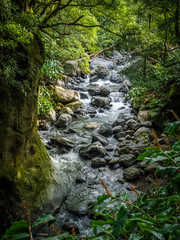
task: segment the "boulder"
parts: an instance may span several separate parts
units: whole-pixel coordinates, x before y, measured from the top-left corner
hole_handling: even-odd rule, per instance
[[[86,158],[90,159],[96,157],[104,157],[106,155],[106,151],[105,149],[100,142],[95,142],[85,147],[83,147],[79,150],[79,154],[82,158]]]
[[[136,158],[135,155],[131,154],[124,154],[122,155],[121,155],[119,159],[119,163],[124,167],[128,167],[132,166],[133,162],[133,160],[137,159]]]
[[[57,119],[56,113],[52,108],[48,114],[48,120],[51,122],[55,122]]]
[[[76,101],[65,105],[65,107],[68,107],[74,112],[83,105],[82,104],[82,103],[78,101]]]
[[[80,95],[77,91],[68,89],[65,89],[57,86],[53,86],[51,89],[51,95],[54,101],[56,102],[60,102],[65,104],[68,103],[72,102],[77,101],[80,99]]]
[[[70,76],[80,76],[81,74],[81,72],[79,68],[78,67],[78,63],[74,60],[69,60],[68,62],[67,60],[64,66],[64,74]]]
[[[157,163],[153,163],[151,164],[144,169],[145,172],[149,173],[154,174],[157,168],[158,166],[159,168],[159,164]]]
[[[87,122],[89,123],[85,123],[84,127],[87,129],[94,129],[98,128],[98,126],[97,122]]]
[[[91,159],[91,166],[95,168],[103,167],[107,164],[106,163],[105,159],[96,157],[96,158]]]
[[[100,89],[100,95],[104,97],[107,97],[110,93],[110,88],[106,86],[101,86]]]
[[[137,130],[139,126],[139,124],[137,123],[138,122],[133,119],[131,119],[127,121],[127,124],[131,130]]]
[[[97,65],[95,68],[95,69],[92,70],[90,74],[90,76],[98,76],[99,78],[103,78],[109,75],[109,71],[108,70],[105,66],[101,65]]]
[[[123,172],[123,175],[125,179],[130,180],[132,180],[138,178],[140,176],[140,172],[137,168],[133,167],[128,167],[130,168],[126,168]]]
[[[114,134],[118,134],[118,133],[122,132],[123,128],[120,124],[119,126],[113,127],[113,129],[112,129]]]
[[[66,113],[62,114],[61,114],[58,119],[55,123],[55,126],[58,127],[67,127],[67,126],[71,121],[72,123],[72,116],[68,114],[64,114]]]
[[[59,113],[60,115],[66,113],[64,114],[74,115],[74,113],[71,108],[67,107],[63,107],[60,111]]]
[[[141,122],[149,121],[150,117],[149,119],[149,111],[147,110],[143,110],[145,111],[139,111],[138,113],[138,117]]]
[[[152,130],[152,129],[144,127],[140,127],[135,133],[134,135],[137,137],[139,137],[141,134],[141,137],[143,133],[147,133],[150,139],[152,140],[153,139]]]
[[[67,138],[63,137],[57,137],[53,139],[52,138],[52,142],[58,146],[61,147],[63,146],[72,148],[76,146],[76,143],[73,141]]]
[[[100,107],[105,107],[109,105],[111,101],[109,98],[105,97],[93,97],[91,101],[91,103],[93,106]]]
[[[97,133],[93,135],[92,138],[92,142],[94,142],[98,141],[102,143],[102,145],[103,145],[105,146],[109,144],[108,140],[103,136]]]
[[[113,61],[106,60],[98,58],[96,58],[92,60],[90,64],[90,67],[94,69],[95,68],[98,66],[103,66],[110,70],[114,68],[114,64]]]
[[[112,126],[109,124],[103,123],[105,124],[102,124],[98,132],[100,134],[106,137],[112,136],[113,135]]]
[[[133,146],[124,146],[120,148],[119,149],[118,151],[119,155],[124,154],[128,154],[132,152],[133,152]]]
[[[100,88],[98,87],[96,88],[92,88],[88,89],[88,91],[91,96],[95,96],[100,94]]]

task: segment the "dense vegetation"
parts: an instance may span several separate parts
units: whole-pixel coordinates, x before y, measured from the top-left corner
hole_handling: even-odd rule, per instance
[[[27,167],[31,161],[35,165],[36,160],[32,156],[37,150],[38,141],[35,136],[36,124],[36,114],[40,118],[44,118],[55,105],[49,96],[49,91],[46,87],[46,82],[64,78],[63,73],[64,63],[68,60],[77,60],[82,71],[89,74],[89,55],[112,45],[120,52],[131,52],[130,66],[123,71],[131,80],[133,87],[129,94],[133,101],[134,107],[138,109],[156,109],[160,115],[162,111],[172,108],[179,114],[180,66],[180,0],[174,0],[38,0],[0,0],[0,99],[2,103],[0,115],[0,138],[5,139],[0,146],[0,159],[2,163],[2,171],[0,179],[5,177],[11,182],[15,181],[24,182],[19,177],[25,168],[18,168],[19,164],[27,158]],[[172,148],[164,153],[159,149],[146,152],[151,161],[161,160],[163,164],[157,171],[168,179],[168,183],[162,188],[157,188],[150,198],[143,194],[139,196],[136,202],[131,205],[124,199],[122,204],[121,197],[114,195],[104,195],[98,198],[98,205],[94,208],[104,219],[92,222],[95,233],[108,239],[116,239],[120,234],[135,239],[178,239],[179,233],[177,229],[179,208],[177,203],[179,191],[177,184],[179,180],[179,142],[176,142]],[[17,168],[12,175],[7,174],[5,153],[9,157],[9,148],[12,160]],[[33,154],[25,156],[24,140],[21,136],[24,132],[28,132],[28,150],[31,146]],[[104,200],[108,199],[112,202],[120,201],[111,212]],[[31,125],[31,129],[17,129],[21,124],[22,119],[28,120],[27,126]],[[6,124],[8,129],[17,133],[13,138],[4,130]],[[16,142],[13,146],[7,146],[11,138]],[[102,233],[96,233],[97,227],[103,229]],[[33,120],[29,120],[25,113],[32,115]],[[163,209],[164,205],[169,206],[167,211]],[[141,232],[136,233],[137,224]],[[39,101],[36,97],[39,88]],[[123,211],[124,219],[119,217]],[[117,229],[117,223],[122,227]],[[109,227],[102,227],[108,223]],[[111,54],[107,50],[105,54]],[[31,96],[35,96],[32,102]],[[32,110],[37,106],[38,110]]]

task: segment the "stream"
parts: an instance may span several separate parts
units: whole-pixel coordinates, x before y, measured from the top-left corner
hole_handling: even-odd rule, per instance
[[[56,216],[57,221],[55,225],[60,226],[64,224],[77,225],[81,235],[91,234],[90,222],[91,220],[88,216],[88,212],[87,207],[92,203],[96,201],[97,196],[106,192],[102,185],[100,180],[102,178],[110,191],[119,193],[126,192],[132,195],[132,199],[135,198],[135,193],[131,191],[129,182],[123,182],[123,168],[118,161],[119,157],[116,150],[119,142],[113,135],[105,137],[109,144],[103,147],[106,149],[106,154],[103,158],[108,162],[113,159],[115,164],[106,164],[105,166],[97,167],[92,167],[91,160],[83,158],[79,156],[79,150],[83,147],[89,145],[92,141],[92,136],[97,132],[103,124],[113,125],[117,118],[127,119],[134,118],[133,111],[130,103],[125,101],[125,94],[123,82],[128,80],[123,76],[123,77],[118,74],[127,64],[128,54],[122,55],[120,53],[116,53],[113,57],[105,59],[95,59],[91,62],[91,66],[93,69],[98,65],[102,65],[107,67],[109,74],[102,78],[94,79],[91,75],[84,79],[80,78],[74,78],[74,84],[69,85],[69,88],[72,88],[78,91],[82,97],[80,101],[84,104],[73,120],[67,127],[68,128],[60,129],[52,125],[48,131],[39,131],[39,134],[45,145],[47,145],[53,137],[64,137],[73,141],[77,145],[68,151],[59,151],[58,147],[52,146],[48,148],[50,156],[61,177],[66,184],[68,192],[68,196],[60,211]],[[91,102],[92,96],[88,93],[96,90],[103,86],[107,86],[110,90],[110,94],[109,97],[111,101],[109,105],[104,107],[100,107],[92,106]],[[86,129],[84,125],[90,122],[96,122],[99,128],[91,129]]]

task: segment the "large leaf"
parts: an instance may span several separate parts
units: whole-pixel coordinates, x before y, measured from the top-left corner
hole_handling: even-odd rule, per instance
[[[142,232],[146,232],[150,233],[156,237],[157,239],[161,240],[165,240],[163,236],[157,228],[156,230],[156,227],[146,223],[139,222],[137,223],[139,227]]]
[[[139,234],[131,234],[129,238],[127,239],[130,240],[142,240],[143,238],[143,236],[142,235],[138,233]]]
[[[25,233],[16,233],[18,234],[10,235],[2,235],[4,236],[0,239],[3,240],[16,240],[23,239],[28,237],[29,239],[29,234]]]
[[[126,207],[123,205],[122,204],[117,214],[117,220],[114,222],[113,227],[113,235],[116,237],[118,237],[126,222],[128,217],[128,212],[127,207]]]
[[[32,227],[35,227],[39,225],[39,224],[46,223],[53,224],[51,223],[55,222],[55,218],[50,214],[43,214],[38,218],[36,220],[32,225]]]
[[[27,224],[25,220],[19,220],[21,221],[16,222],[18,221],[13,222],[13,223],[10,228],[6,230],[5,234],[4,234],[5,236],[12,235],[19,233],[21,233],[27,230],[28,230],[28,228]]]

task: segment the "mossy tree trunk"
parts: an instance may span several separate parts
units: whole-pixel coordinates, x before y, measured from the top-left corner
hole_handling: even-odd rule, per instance
[[[52,181],[52,164],[46,149],[37,133],[37,109],[38,87],[40,71],[43,63],[44,52],[42,43],[38,36],[34,36],[31,44],[23,46],[21,45],[13,51],[2,49],[0,56],[0,63],[3,67],[3,62],[9,63],[7,62],[13,59],[17,64],[16,68],[16,73],[13,80],[13,84],[9,83],[7,79],[1,74],[0,83],[0,190],[1,198],[0,203],[1,227],[5,222],[8,213],[13,213],[13,204],[18,201],[13,197],[18,196],[18,200],[25,199],[30,207],[38,200],[38,197],[47,184]],[[28,81],[29,88],[24,92],[22,91],[24,83]],[[23,77],[19,72],[24,71]],[[18,86],[22,86],[22,89]]]

